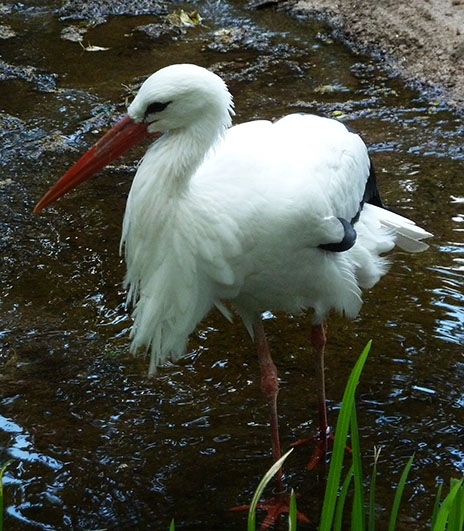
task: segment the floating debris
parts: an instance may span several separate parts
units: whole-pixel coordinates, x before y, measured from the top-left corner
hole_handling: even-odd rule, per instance
[[[317,86],[314,90],[316,93],[324,95],[328,94],[341,93],[349,93],[350,89],[346,86],[342,84],[338,83],[334,83],[332,84],[322,84]]]
[[[342,111],[338,110],[334,110],[333,112],[332,110],[332,116],[337,119],[340,120],[348,117],[349,116]]]
[[[86,47],[80,40],[79,43],[84,50],[88,52],[96,52],[103,51],[107,51],[111,48],[96,46],[88,44]]]
[[[167,23],[173,26],[181,27],[185,26],[189,27],[194,26],[200,23],[202,19],[198,11],[195,10],[188,13],[182,9],[178,10],[180,11],[175,11],[166,16],[165,19]]]

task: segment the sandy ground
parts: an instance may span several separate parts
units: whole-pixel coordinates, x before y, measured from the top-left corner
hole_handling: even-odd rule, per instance
[[[327,22],[336,34],[357,50],[374,54],[380,58],[388,68],[398,72],[410,83],[419,84],[430,92],[430,96],[464,109],[464,0],[419,0],[412,2],[401,0],[383,0],[377,3],[370,0],[297,0],[291,9],[296,13],[303,13]]]

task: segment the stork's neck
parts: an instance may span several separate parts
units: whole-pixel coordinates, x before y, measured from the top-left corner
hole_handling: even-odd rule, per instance
[[[145,278],[158,260],[164,260],[168,254],[173,252],[174,247],[172,243],[178,233],[183,231],[188,220],[183,216],[178,216],[179,209],[189,212],[189,183],[208,152],[221,138],[226,128],[222,124],[212,130],[211,126],[195,127],[170,131],[166,133],[149,148],[137,172],[129,194],[123,224],[121,247],[124,247],[128,269],[126,284],[131,286],[127,299],[136,300],[139,292],[139,281]]]
[[[203,120],[189,127],[170,131],[163,134],[148,150],[138,170],[131,188],[127,203],[123,226],[122,241],[127,245],[138,242],[143,242],[137,235],[145,234],[141,238],[150,238],[150,234],[159,234],[169,227],[175,230],[176,211],[179,207],[179,200],[183,200],[189,197],[189,184],[192,177],[198,169],[210,149],[221,140],[227,126],[221,122],[207,123]]]
[[[154,194],[172,198],[182,195],[187,189],[191,178],[202,163],[210,149],[220,142],[226,129],[225,125],[205,118],[188,127],[165,132],[148,150],[138,171],[133,185],[138,186],[139,174],[142,179],[144,186],[148,186]]]

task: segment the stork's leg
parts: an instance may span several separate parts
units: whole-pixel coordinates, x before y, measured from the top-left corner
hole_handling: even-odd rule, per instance
[[[261,318],[254,323],[253,328],[259,361],[261,378],[261,388],[268,402],[269,407],[271,434],[273,457],[274,462],[280,459],[281,455],[277,408],[277,397],[279,389],[277,373],[277,369],[272,359]],[[270,499],[258,504],[257,507],[267,511],[266,517],[260,527],[260,531],[265,530],[276,521],[280,514],[289,512],[289,506],[290,500],[283,483],[283,477],[282,470],[280,467],[275,476],[275,495]],[[297,515],[298,519],[305,522],[309,521],[307,517],[302,513],[297,510]],[[246,510],[250,506],[241,506],[239,507],[234,507],[233,510]]]
[[[311,329],[311,342],[313,349],[313,361],[314,365],[317,390],[319,421],[318,435],[316,438],[316,447],[308,464],[308,468],[312,469],[319,461],[323,455],[327,452],[328,446],[329,428],[327,418],[327,409],[325,387],[325,380],[324,359],[326,340],[326,334],[327,326],[325,322],[313,325]]]
[[[277,373],[277,369],[272,359],[262,321],[260,318],[253,326],[260,368],[261,380],[261,389],[267,400],[269,405],[270,423],[273,458],[274,462],[281,458],[280,440],[278,422],[277,403],[277,399],[279,388]],[[275,476],[276,484],[276,493],[280,493],[285,491],[282,478],[282,469],[279,469]]]
[[[316,378],[318,401],[319,423],[319,429],[320,433],[327,433],[328,428],[327,417],[327,409],[325,387],[325,380],[324,359],[326,340],[326,334],[327,326],[325,322],[317,325],[313,325],[311,329],[311,341],[313,348],[313,358]]]
[[[297,441],[291,446],[299,446],[308,443],[315,443],[315,448],[306,468],[313,469],[319,463],[321,459],[327,452],[329,443],[333,442],[334,436],[328,425],[326,397],[325,390],[325,380],[324,357],[326,341],[327,323],[324,321],[319,324],[313,325],[311,329],[311,341],[313,352],[313,360],[317,392],[319,420],[319,426],[317,436]],[[351,452],[351,448],[345,446],[346,451]]]

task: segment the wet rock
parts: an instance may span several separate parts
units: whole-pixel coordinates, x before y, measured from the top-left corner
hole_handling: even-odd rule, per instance
[[[39,159],[46,153],[53,153],[60,154],[68,152],[74,152],[79,153],[82,149],[81,145],[84,141],[85,134],[91,133],[98,137],[113,124],[115,115],[117,115],[116,106],[102,105],[95,109],[95,115],[88,119],[82,122],[76,130],[70,134],[64,134],[60,131],[55,131],[35,139],[28,146],[28,158]]]
[[[33,145],[36,149],[31,153],[31,157],[35,158],[39,158],[45,153],[64,153],[70,151],[78,151],[77,148],[73,147],[70,142],[70,139],[64,135],[63,135],[61,131],[58,131],[54,133],[46,136],[37,140]]]
[[[0,39],[1,39],[5,40],[16,36],[16,33],[10,26],[6,25],[0,25]]]
[[[270,42],[269,36],[263,33],[258,34],[257,32],[252,31],[248,28],[234,27],[229,27],[227,28],[221,28],[213,33],[213,41],[207,45],[207,48],[211,50],[224,53],[236,50],[247,49],[251,49],[261,51],[269,50]]]
[[[12,65],[0,60],[0,81],[4,81],[12,79],[19,79],[33,83],[41,92],[54,92],[56,89],[56,82],[57,74],[47,74],[39,72],[37,68],[30,66],[20,66]]]
[[[88,28],[81,26],[72,25],[67,27],[62,30],[60,35],[61,39],[66,40],[73,42],[83,42],[83,35],[87,32]]]
[[[24,153],[27,149],[28,143],[30,139],[30,135],[25,122],[18,118],[4,112],[0,111],[0,144],[1,148],[0,153],[0,167],[7,167],[10,172],[13,168],[19,158],[18,155]]]
[[[266,56],[262,55],[253,64],[246,60],[240,60],[219,62],[212,65],[211,69],[227,81],[256,82],[258,79],[263,80],[268,76],[273,79],[266,80],[269,87],[276,81],[272,74],[269,74],[272,70],[272,67],[277,65],[281,60],[271,56]]]
[[[359,62],[352,65],[350,70],[353,75],[357,78],[361,80],[366,79],[372,79],[376,76],[377,70],[376,66],[372,63],[363,62]]]
[[[133,16],[150,14],[155,15],[167,13],[166,2],[162,0],[120,0],[117,2],[110,0],[90,0],[84,3],[79,0],[66,0],[61,8],[58,12],[62,19],[84,19],[96,24],[101,24],[107,21],[108,17],[119,15],[129,15]]]
[[[7,166],[11,172],[19,159],[30,162],[32,166],[36,167],[45,161],[44,154],[62,154],[68,152],[81,152],[84,146],[88,146],[89,142],[88,137],[89,133],[98,137],[113,124],[118,114],[116,105],[102,104],[96,106],[93,111],[93,116],[79,124],[78,128],[70,133],[66,134],[59,130],[48,130],[30,127],[27,122],[3,112],[0,112],[0,167]]]
[[[6,178],[8,179],[0,180],[0,189],[2,189],[9,185],[13,184],[14,181],[12,179]]]
[[[282,3],[281,0],[252,0],[248,2],[248,7],[251,9],[257,10],[278,7],[279,3]]]
[[[158,22],[136,27],[133,31],[142,33],[149,37],[150,39],[157,40],[162,37],[176,37],[186,32],[187,28],[193,27],[201,22],[201,18],[198,11],[187,12],[183,10],[179,10],[171,13]]]
[[[19,154],[21,154],[23,161],[29,161],[33,165],[37,166],[37,162],[44,153],[61,153],[69,151],[76,151],[76,149],[72,144],[73,139],[64,135],[59,131],[51,133],[40,129],[32,129],[28,128],[26,123],[17,118],[2,113],[0,116],[0,141],[2,146],[0,166],[8,166],[9,171],[13,171]],[[0,180],[0,192],[10,184],[8,179],[4,180]],[[24,171],[18,168],[18,171]]]
[[[177,35],[181,32],[178,28],[168,27],[163,23],[154,23],[145,25],[138,26],[132,31],[136,33],[138,32],[143,34],[151,39],[156,40],[164,36],[173,36]]]
[[[90,132],[100,136],[102,130],[106,129],[110,126],[112,126],[117,119],[119,114],[122,114],[126,112],[126,108],[121,104],[117,105],[108,103],[102,103],[93,108],[91,117],[81,123],[78,131],[76,134],[80,135],[85,134]]]
[[[5,131],[19,130],[24,127],[24,122],[18,118],[10,115],[4,112],[0,111],[0,135]]]

